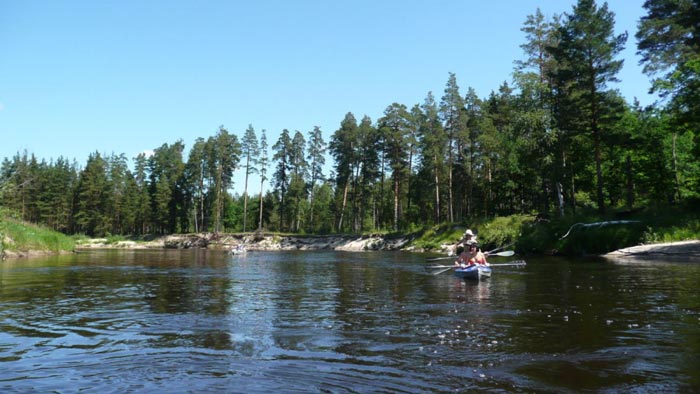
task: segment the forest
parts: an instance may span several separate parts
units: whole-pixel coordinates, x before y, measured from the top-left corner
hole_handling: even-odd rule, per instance
[[[380,119],[359,118],[349,111],[328,138],[318,126],[309,131],[282,130],[278,140],[268,143],[265,131],[250,127],[233,133],[221,125],[214,135],[198,138],[187,151],[183,140],[165,141],[150,154],[129,158],[122,154],[93,152],[83,164],[64,157],[48,161],[25,151],[3,160],[0,169],[0,206],[2,213],[66,233],[94,236],[218,232],[272,231],[311,234],[381,232],[404,232],[442,223],[468,222],[474,218],[522,214],[564,216],[590,209],[599,213],[626,212],[653,205],[672,205],[696,201],[700,196],[700,0],[647,0],[634,37],[614,33],[615,14],[593,0],[579,0],[570,11],[546,19],[539,10],[525,17],[521,59],[515,61],[512,81],[502,83],[486,97],[478,97],[472,88],[460,89],[455,73],[449,73],[442,94],[427,93],[422,104],[389,103]],[[657,102],[647,107],[625,100],[613,86],[623,65],[618,54],[633,40]],[[236,185],[243,194],[232,194],[235,171],[245,172],[244,185]],[[326,159],[331,159],[330,173],[324,173]]]

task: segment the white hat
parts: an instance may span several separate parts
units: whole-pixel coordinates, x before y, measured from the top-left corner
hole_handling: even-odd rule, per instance
[[[471,229],[467,229],[464,234],[465,236],[469,235],[467,236],[474,236],[474,234]]]

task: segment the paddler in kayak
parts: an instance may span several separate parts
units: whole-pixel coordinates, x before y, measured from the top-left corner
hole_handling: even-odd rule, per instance
[[[462,249],[457,258],[455,262],[455,267],[466,267],[471,266],[477,264],[488,266],[485,255],[479,248],[477,242],[471,240],[467,241],[464,247],[458,247],[458,251]]]

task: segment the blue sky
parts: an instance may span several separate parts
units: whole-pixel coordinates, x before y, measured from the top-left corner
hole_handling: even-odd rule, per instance
[[[41,159],[69,158],[83,165],[91,152],[126,154],[130,159],[139,153],[181,139],[189,150],[196,138],[214,136],[220,124],[240,137],[250,123],[258,133],[266,128],[270,147],[284,128],[306,132],[319,125],[327,142],[348,111],[358,118],[368,114],[374,122],[393,101],[410,106],[422,102],[430,90],[439,101],[450,71],[455,73],[463,95],[470,86],[483,98],[511,78],[514,60],[522,59],[523,23],[539,7],[548,18],[554,13],[570,12],[575,1],[531,0],[474,1],[470,0],[248,1],[68,1],[0,0],[0,160],[25,150]],[[638,65],[634,36],[639,17],[643,15],[642,0],[612,0],[607,3],[616,16],[616,32],[629,32],[623,72],[616,86],[629,101],[637,96],[644,105],[654,101],[647,93],[650,84]],[[243,190],[238,176],[235,190]]]

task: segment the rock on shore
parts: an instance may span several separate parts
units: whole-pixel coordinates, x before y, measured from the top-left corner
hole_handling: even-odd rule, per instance
[[[641,245],[617,250],[604,255],[604,257],[613,260],[621,261],[642,260],[685,260],[700,261],[700,240],[685,241],[655,244]]]

